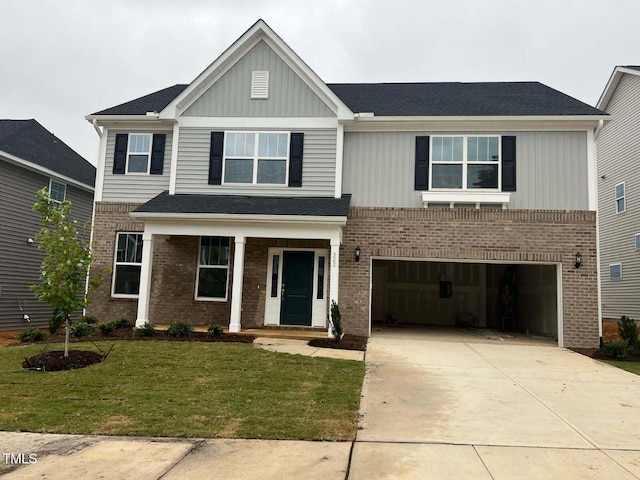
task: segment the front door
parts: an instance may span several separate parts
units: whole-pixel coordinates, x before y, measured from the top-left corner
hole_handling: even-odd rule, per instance
[[[280,325],[312,326],[312,304],[314,260],[314,251],[283,251],[283,272],[282,276]]]

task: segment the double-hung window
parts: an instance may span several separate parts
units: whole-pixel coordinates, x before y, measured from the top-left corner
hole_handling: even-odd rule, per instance
[[[152,138],[152,134],[130,134],[129,136],[127,156],[127,173],[142,173],[147,174],[149,173],[151,152]]]
[[[621,213],[625,212],[626,207],[625,202],[625,183],[623,182],[615,185],[616,207],[616,213]]]
[[[229,261],[229,237],[201,237],[198,267],[196,291],[196,299],[201,300],[226,300],[227,296]]]
[[[611,263],[613,264],[609,264],[609,279],[612,280],[617,280],[622,278],[622,264],[620,263]]]
[[[457,190],[473,190],[478,189],[498,191],[500,184],[500,136],[431,136],[430,189]]]
[[[226,132],[225,137],[223,175],[225,184],[258,184],[287,185],[287,180],[289,149],[289,132]]]
[[[117,233],[112,292],[113,296],[133,297],[137,297],[139,293],[141,266],[142,262],[142,250],[143,242],[141,233],[127,233]]]
[[[66,198],[66,184],[51,179],[49,187],[49,197],[54,201],[58,203],[63,202]]]

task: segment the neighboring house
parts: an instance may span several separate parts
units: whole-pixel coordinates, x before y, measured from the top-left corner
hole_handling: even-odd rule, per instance
[[[47,327],[53,312],[48,305],[38,301],[29,287],[39,282],[39,273],[43,255],[38,249],[35,235],[41,227],[40,215],[31,209],[36,201],[36,192],[46,186],[55,201],[69,200],[72,204],[71,211],[81,224],[90,225],[92,214],[95,174],[93,166],[35,120],[0,120],[0,330],[24,329],[28,326]]]
[[[89,311],[100,318],[134,317],[137,323],[167,324],[180,320],[205,325],[218,322],[233,331],[266,326],[327,329],[330,300],[338,302],[347,334],[370,335],[374,321],[435,325],[468,325],[515,329],[557,337],[561,346],[598,346],[600,333],[597,295],[596,192],[594,131],[607,114],[537,82],[493,83],[326,84],[262,21],[258,21],[189,85],[176,85],[85,117],[101,132],[94,227],[97,245],[93,272],[110,271]]]
[[[640,172],[637,168],[637,163],[640,159],[640,66],[616,66],[598,102],[598,108],[605,110],[611,115],[612,121],[603,127],[597,136],[598,202],[599,222],[601,294],[602,298],[602,315],[604,320],[616,320],[625,315],[640,321]]]

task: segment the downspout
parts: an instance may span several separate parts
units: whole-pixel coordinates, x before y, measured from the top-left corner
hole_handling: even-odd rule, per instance
[[[604,120],[600,119],[598,125],[595,129],[593,137],[595,161],[595,184],[596,206],[596,258],[597,262],[596,266],[597,280],[597,296],[598,308],[599,330],[599,347],[602,349],[604,345],[603,338],[602,300],[601,289],[601,276],[600,253],[600,239],[599,222],[598,199],[598,179],[597,156],[597,150],[596,145],[597,139],[604,125]]]

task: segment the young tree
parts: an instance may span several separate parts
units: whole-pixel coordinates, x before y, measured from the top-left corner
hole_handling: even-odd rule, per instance
[[[78,232],[77,221],[70,218],[70,202],[66,200],[60,203],[50,198],[46,187],[37,192],[37,200],[32,209],[40,214],[43,226],[36,235],[39,249],[45,251],[40,271],[40,284],[30,286],[38,299],[50,305],[55,312],[61,312],[65,326],[65,351],[64,356],[68,358],[70,317],[71,313],[88,305],[88,299],[85,290],[85,284],[91,260],[91,256],[88,232],[84,234]],[[91,281],[91,287],[96,288],[99,280]]]

